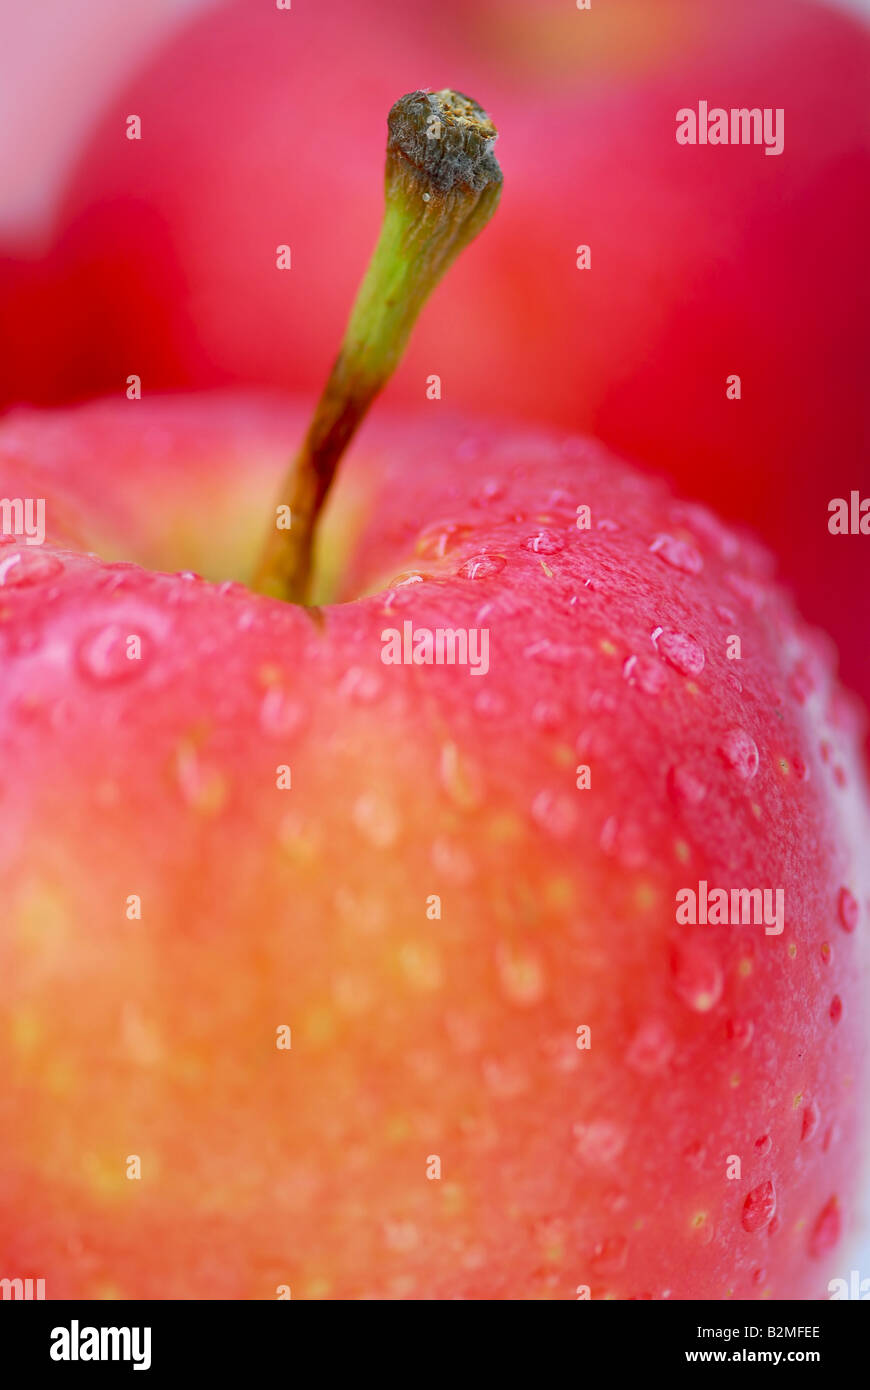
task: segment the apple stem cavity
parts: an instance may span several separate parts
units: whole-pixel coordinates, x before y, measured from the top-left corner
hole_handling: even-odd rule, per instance
[[[303,442],[285,479],[276,515],[291,516],[288,528],[271,527],[253,582],[254,591],[295,603],[307,603],[310,582],[314,528],[342,455],[369,408],[398,365],[423,304],[460,252],[475,238],[493,215],[501,195],[502,173],[492,150],[498,133],[488,116],[471,98],[448,89],[433,93],[417,91],[401,98],[389,112],[385,184],[385,212],[379,238],[356,297],[341,347]]]

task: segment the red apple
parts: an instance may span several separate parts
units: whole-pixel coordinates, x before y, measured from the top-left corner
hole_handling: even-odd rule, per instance
[[[829,648],[799,621],[758,547],[582,437],[384,418],[366,428],[337,484],[320,550],[318,610],[256,596],[243,586],[289,443],[303,432],[296,406],[255,398],[106,401],[50,415],[18,410],[0,428],[0,495],[45,499],[48,536],[42,548],[14,539],[0,549],[1,941],[0,1264],[6,1273],[45,1276],[47,1297],[252,1298],[369,1298],[593,1298],[820,1298],[856,1228],[867,1073],[867,804],[852,707],[835,686]],[[678,893],[712,888],[784,890],[784,927],[678,924]],[[490,667],[384,664],[385,631],[488,630]],[[194,564],[216,582],[159,572]]]

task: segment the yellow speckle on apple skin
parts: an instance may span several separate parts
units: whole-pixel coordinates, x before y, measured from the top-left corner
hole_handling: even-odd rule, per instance
[[[415,990],[425,993],[437,991],[443,985],[443,969],[440,952],[430,943],[420,942],[409,942],[401,946],[398,953],[398,963],[403,977]]]
[[[14,915],[16,937],[20,945],[29,952],[37,953],[46,959],[58,958],[66,947],[70,933],[70,922],[64,898],[59,890],[39,879],[28,882],[19,896]]]
[[[441,1190],[442,1206],[446,1215],[458,1215],[466,1211],[467,1203],[467,1196],[464,1190],[459,1184],[448,1182],[443,1185]]]
[[[574,883],[568,877],[554,877],[545,882],[543,891],[544,903],[549,908],[555,910],[572,908],[576,900],[576,892]]]
[[[13,1009],[10,1013],[8,1030],[13,1049],[19,1054],[25,1057],[31,1055],[43,1036],[43,1028],[40,1020],[32,1010],[26,1007]]]
[[[653,885],[647,882],[639,882],[636,887],[634,897],[635,904],[638,909],[642,911],[648,911],[655,907],[658,900],[658,894]]]
[[[47,1093],[58,1097],[69,1096],[77,1086],[79,1078],[75,1069],[70,1062],[63,1058],[52,1058],[46,1066],[44,1076],[44,1087]]]
[[[117,1200],[123,1196],[128,1186],[128,1180],[126,1176],[125,1156],[121,1154],[100,1154],[92,1152],[85,1155],[83,1159],[83,1168],[88,1186],[93,1194],[104,1200]]]
[[[335,1014],[325,1003],[311,1007],[302,1020],[301,1031],[306,1041],[315,1047],[325,1047],[334,1039],[337,1029]]]
[[[280,683],[282,679],[282,674],[280,668],[273,664],[269,663],[265,663],[259,667],[257,674],[257,678],[260,685],[267,689],[272,687]]]
[[[488,822],[487,833],[491,842],[498,844],[513,843],[525,837],[526,829],[521,820],[511,812],[501,812],[494,815]]]

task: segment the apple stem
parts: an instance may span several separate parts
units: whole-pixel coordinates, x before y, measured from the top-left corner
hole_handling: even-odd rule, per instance
[[[253,581],[254,591],[298,604],[307,602],[311,570],[314,528],[343,453],[374,399],[390,378],[402,356],[414,324],[428,296],[464,247],[474,239],[496,211],[503,177],[492,150],[498,132],[485,112],[471,99],[448,89],[435,93],[418,91],[401,98],[389,112],[385,185],[386,207],[380,235],[354,304],[339,353],[302,444],[284,481],[274,524],[270,531]],[[290,527],[279,528],[276,517],[290,509]]]

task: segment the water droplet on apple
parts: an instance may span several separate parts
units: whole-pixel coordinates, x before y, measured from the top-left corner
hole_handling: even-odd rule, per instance
[[[689,1226],[692,1239],[702,1246],[711,1245],[715,1235],[715,1227],[708,1211],[702,1210],[694,1213],[690,1221]]]
[[[394,1252],[405,1254],[416,1249],[419,1243],[419,1229],[410,1221],[385,1221],[383,1229],[384,1243],[388,1249]]]
[[[369,704],[377,699],[383,689],[383,680],[379,672],[374,671],[361,667],[350,667],[339,685],[339,693],[361,704]]]
[[[811,1232],[809,1242],[809,1253],[814,1258],[820,1258],[832,1250],[840,1239],[842,1223],[838,1200],[835,1195],[828,1201],[816,1220]]]
[[[545,788],[535,796],[531,806],[531,816],[538,826],[556,839],[567,839],[577,827],[578,814],[575,801],[568,795]]]
[[[788,684],[791,693],[800,705],[804,705],[815,690],[815,682],[812,674],[804,663],[799,663],[790,676]]]
[[[459,576],[467,579],[478,580],[489,578],[501,572],[506,567],[506,560],[501,556],[497,555],[481,554],[465,561],[460,567],[458,571]]]
[[[544,965],[538,954],[529,947],[508,943],[500,943],[496,951],[496,962],[500,986],[504,995],[510,1003],[523,1007],[534,1006],[544,997],[547,985]]]
[[[700,1141],[696,1140],[689,1143],[684,1149],[682,1153],[683,1159],[696,1171],[700,1171],[706,1160],[706,1148]]]
[[[456,743],[448,742],[442,746],[439,764],[439,769],[441,784],[452,802],[463,810],[472,810],[481,803],[483,792],[479,770],[465,754],[461,753]]]
[[[576,1123],[573,1127],[573,1135],[578,1156],[583,1160],[591,1164],[609,1167],[619,1156],[625,1148],[626,1138],[625,1131],[609,1120],[600,1119],[585,1123]]]
[[[232,580],[226,580],[219,584],[216,591],[219,597],[235,597],[247,599],[250,598],[250,590],[244,585],[238,581]]]
[[[756,743],[746,731],[738,727],[727,732],[721,740],[718,750],[726,765],[743,780],[750,780],[757,774],[759,763],[759,753]]]
[[[543,530],[525,540],[524,548],[538,554],[547,555],[559,553],[564,549],[565,543],[564,539],[551,531]]]
[[[265,692],[260,705],[259,720],[262,731],[272,737],[282,738],[291,734],[302,724],[303,714],[299,702],[279,685],[273,685]]]
[[[736,1017],[729,1017],[725,1024],[725,1035],[728,1041],[732,1043],[740,1050],[744,1050],[752,1040],[754,1033],[754,1025],[751,1019]]]
[[[528,1072],[515,1058],[490,1058],[483,1061],[482,1066],[483,1079],[489,1091],[499,1099],[513,1099],[528,1090],[530,1083]]]
[[[541,639],[525,649],[524,656],[528,659],[548,665],[560,667],[566,667],[572,664],[576,657],[575,648],[566,644],[556,643],[549,639]]]
[[[622,669],[623,676],[629,684],[650,695],[658,695],[666,687],[668,680],[668,676],[661,663],[644,656],[632,655],[626,659]]]
[[[419,535],[416,548],[417,554],[426,559],[443,559],[447,553],[463,543],[473,533],[470,524],[453,521],[445,521],[432,524]]]
[[[433,842],[430,853],[431,862],[437,873],[457,884],[463,885],[469,883],[475,875],[475,866],[472,858],[464,847],[456,841],[441,837]]]
[[[484,718],[500,718],[505,712],[507,705],[505,698],[499,691],[483,689],[474,697],[473,706],[475,713]]]
[[[215,764],[202,757],[196,748],[189,744],[184,744],[177,751],[175,763],[176,776],[181,795],[190,808],[203,816],[210,817],[218,815],[226,803],[228,790],[226,780]]]
[[[391,590],[410,586],[425,582],[430,576],[418,571],[402,571],[389,582],[387,588]]]
[[[657,1019],[650,1019],[640,1026],[630,1043],[626,1052],[626,1064],[633,1070],[642,1075],[651,1076],[661,1071],[666,1067],[674,1052],[675,1043],[672,1033],[662,1021]]]
[[[116,622],[88,630],[79,640],[75,654],[78,668],[87,679],[100,685],[120,682],[134,678],[143,671],[150,657],[151,646],[150,635],[145,633],[132,622],[128,627]],[[132,636],[139,639],[139,655],[129,655],[137,649],[128,641]]]
[[[718,958],[706,944],[696,940],[687,940],[676,943],[671,950],[670,967],[673,987],[678,996],[694,1011],[700,1013],[708,1012],[719,1002],[723,989],[723,972]]]
[[[689,528],[696,536],[715,549],[721,558],[732,561],[739,554],[740,546],[738,538],[703,504],[678,502],[671,511],[674,521]]]
[[[547,700],[538,700],[531,710],[531,722],[538,728],[546,732],[555,732],[565,723],[565,709],[558,702]]]
[[[593,1249],[590,1263],[593,1270],[598,1274],[615,1274],[621,1272],[625,1267],[628,1255],[628,1244],[626,1238],[619,1236],[612,1236],[598,1242]]]
[[[707,787],[698,775],[687,764],[673,765],[667,775],[667,786],[670,796],[676,803],[693,806],[701,804],[707,795]]]
[[[776,1195],[775,1186],[772,1180],[766,1180],[751,1191],[744,1200],[741,1219],[742,1226],[748,1233],[754,1233],[762,1229],[770,1223],[776,1211]]]
[[[846,887],[841,887],[838,900],[838,916],[841,925],[846,932],[853,933],[857,925],[859,914],[859,905],[851,891]]]
[[[399,818],[393,806],[382,793],[372,790],[361,795],[355,802],[352,809],[352,819],[357,829],[372,846],[379,849],[387,849],[397,841],[400,825]]]
[[[642,868],[648,861],[648,851],[643,830],[639,823],[631,821],[621,822],[615,817],[609,817],[605,822],[600,833],[599,844],[604,853],[614,856],[623,868],[630,870]]]
[[[57,556],[51,553],[32,549],[23,549],[6,556],[0,562],[0,587],[26,587],[42,583],[58,576],[63,570],[63,564]]]
[[[767,594],[763,585],[739,573],[731,572],[726,577],[726,582],[733,592],[745,602],[753,613],[759,613],[765,605]]]
[[[801,1133],[800,1137],[802,1142],[809,1141],[817,1131],[821,1120],[821,1114],[819,1104],[812,1098],[803,1109],[802,1114]]]
[[[474,505],[483,506],[501,500],[505,495],[505,485],[500,479],[489,479],[484,482],[472,500]]]
[[[677,539],[665,533],[656,537],[650,548],[663,562],[680,571],[692,575],[698,575],[703,568],[703,560],[698,550],[688,542]]]
[[[671,666],[683,675],[693,677],[700,675],[704,668],[705,662],[704,651],[694,638],[686,634],[672,631],[663,631],[657,641],[657,650]]]

